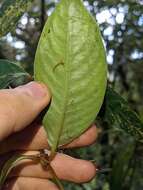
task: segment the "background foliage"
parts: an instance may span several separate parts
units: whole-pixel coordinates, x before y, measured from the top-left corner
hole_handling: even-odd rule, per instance
[[[142,0],[93,0],[84,0],[85,5],[88,9],[96,18],[101,30],[107,51],[107,60],[109,69],[108,80],[112,87],[123,96],[124,96],[131,106],[140,116],[143,121],[143,99],[142,101],[143,93],[143,68],[142,64],[143,56],[143,4]],[[70,184],[65,183],[66,189],[79,190],[125,190],[139,190],[143,189],[143,145],[134,141],[133,139],[123,132],[117,129],[115,123],[115,129],[108,126],[106,122],[101,122],[96,122],[99,127],[99,138],[95,144],[86,149],[71,150],[65,151],[69,154],[79,158],[85,158],[91,160],[95,159],[97,165],[99,165],[103,168],[107,168],[110,169],[102,173],[98,173],[95,179],[91,182],[87,184],[77,185]],[[43,27],[46,20],[53,10],[57,0],[34,0],[32,7],[28,8],[21,18],[16,28],[10,33],[9,33],[0,39],[0,58],[7,59],[14,61],[20,61],[22,65],[29,73],[33,74],[33,65],[36,47]]]

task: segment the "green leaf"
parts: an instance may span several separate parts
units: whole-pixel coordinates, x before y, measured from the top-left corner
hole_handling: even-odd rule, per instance
[[[46,153],[40,151],[40,153],[39,154],[31,155],[24,155],[15,153],[12,157],[5,162],[3,167],[2,168],[0,172],[0,190],[4,189],[3,188],[3,186],[8,176],[12,170],[14,168],[21,162],[19,161],[26,160],[31,160],[36,163],[39,164],[41,164],[41,167],[45,169],[50,170],[51,173],[53,178],[53,182],[54,180],[57,186],[60,190],[64,190],[64,189],[61,182],[60,181],[57,176],[55,172],[49,162],[49,160]]]
[[[0,89],[8,88],[9,86],[14,87],[24,84],[30,81],[31,79],[30,75],[26,72],[25,72],[23,68],[22,68],[16,64],[7,60],[5,60],[1,59],[0,62]]]
[[[43,123],[48,135],[48,141],[54,152],[58,146],[68,143],[85,131],[94,120],[101,107],[105,93],[107,73],[107,67],[105,53],[99,28],[95,21],[85,8],[80,0],[61,0],[52,15],[48,20],[44,28],[37,50],[35,62],[35,80],[44,82],[50,89],[52,93],[52,99],[51,104],[44,118]]]
[[[110,190],[123,190],[123,186],[127,176],[128,176],[128,171],[129,173],[130,165],[129,167],[132,158],[134,154],[135,147],[135,143],[133,142],[128,143],[130,144],[124,144],[118,151],[116,158],[114,160],[113,167],[110,178]]]
[[[4,0],[2,4],[2,7],[0,9],[0,37],[4,36],[5,35],[9,32],[13,30],[16,26],[18,21],[20,18],[28,8],[30,5],[30,3],[34,0]]]
[[[106,91],[105,101],[104,102],[104,106],[105,112],[103,116],[102,116],[107,123],[111,126],[117,126],[125,131],[129,134],[136,138],[136,140],[143,141],[143,124],[140,119],[138,115],[130,108],[128,102],[127,102],[116,92],[111,88],[109,86]]]
[[[2,189],[2,187],[4,184],[6,179],[10,173],[13,168],[17,166],[18,163],[22,160],[28,159],[36,161],[40,161],[37,159],[39,159],[37,155],[37,158],[36,155],[26,155],[16,154],[13,156],[7,161],[6,162],[3,167],[1,171],[0,172],[0,189]]]

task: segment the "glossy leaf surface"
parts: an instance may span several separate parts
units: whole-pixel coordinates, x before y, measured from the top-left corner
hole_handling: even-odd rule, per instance
[[[37,81],[41,81],[48,85],[52,93],[52,99],[51,104],[44,118],[43,122],[48,135],[48,141],[54,151],[56,150],[57,146],[68,143],[86,130],[94,120],[102,104],[106,86],[106,64],[105,51],[102,43],[102,39],[99,30],[99,28],[95,21],[85,8],[81,0],[61,0],[53,13],[48,20],[44,28],[38,47],[35,60],[35,78]]]
[[[24,69],[14,63],[10,61],[1,59],[0,62],[0,89],[2,89],[10,87],[16,87],[20,85],[24,84],[30,81],[31,79],[30,75],[26,72],[25,73]]]

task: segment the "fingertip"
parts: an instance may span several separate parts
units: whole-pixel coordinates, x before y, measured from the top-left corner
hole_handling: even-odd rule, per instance
[[[96,141],[98,135],[98,131],[96,125],[94,124],[85,132],[84,137],[84,139],[81,139],[81,143],[84,142],[86,147],[86,144],[88,146],[92,144]]]
[[[52,162],[51,164],[54,169],[56,172],[58,177],[62,179],[63,180],[67,180],[76,183],[84,183],[89,181],[95,176],[96,172],[96,168],[93,163],[92,163],[89,161],[78,159],[73,158],[67,155],[59,154],[57,154],[55,158]]]
[[[94,164],[88,161],[81,161],[83,162],[80,166],[79,170],[80,170],[78,177],[76,180],[76,183],[83,183],[91,181],[95,176],[96,174],[96,168]]]

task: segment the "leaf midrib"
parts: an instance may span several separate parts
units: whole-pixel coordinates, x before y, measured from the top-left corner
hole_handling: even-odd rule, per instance
[[[57,141],[52,148],[52,152],[55,152],[57,148],[59,143],[60,137],[62,133],[64,125],[66,112],[67,110],[67,106],[69,95],[69,84],[70,72],[67,71],[69,71],[68,68],[70,65],[69,56],[70,40],[70,35],[68,34],[69,22],[68,24],[69,16],[69,11],[67,11],[67,24],[66,22],[67,27],[66,36],[65,45],[65,49],[66,49],[64,57],[65,57],[64,70],[65,68],[65,91],[64,95],[65,95],[63,99],[64,100],[63,107],[63,112],[61,121],[59,129],[60,129],[59,133],[57,133],[58,135]],[[69,9],[69,5],[67,4],[68,10]],[[66,4],[67,2],[66,0]]]

